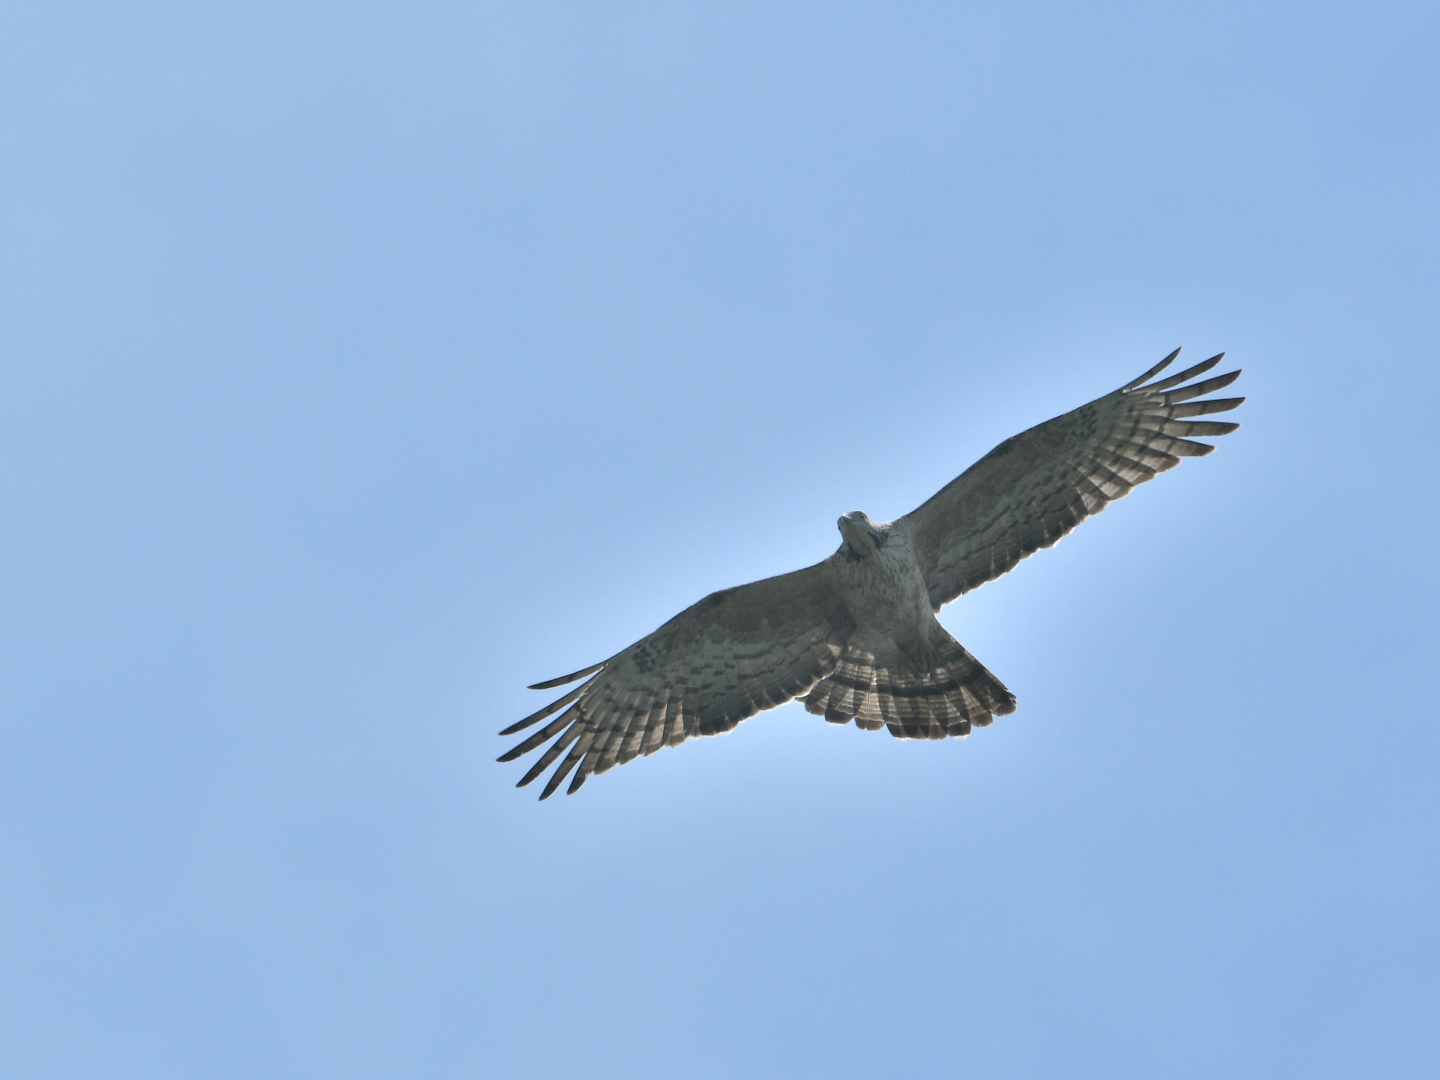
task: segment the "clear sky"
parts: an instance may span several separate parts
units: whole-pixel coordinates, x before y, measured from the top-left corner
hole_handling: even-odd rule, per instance
[[[1434,4],[1103,3],[855,4],[84,4],[15,0],[0,11],[0,1066],[11,1077],[1319,1078],[1440,1076],[1440,729],[1436,726],[1440,285],[1440,36]],[[944,623],[1019,696],[1019,712],[962,741],[914,744],[824,723],[793,705],[592,779],[578,796],[537,803],[495,732],[548,699],[523,687],[606,658],[712,590],[810,564],[835,550],[840,513],[904,514],[1001,439],[1121,385],[1180,344],[1191,363],[1223,349],[1243,368],[1241,430],[944,612]]]

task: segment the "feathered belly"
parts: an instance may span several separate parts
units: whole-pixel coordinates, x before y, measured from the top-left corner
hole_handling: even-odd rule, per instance
[[[842,594],[856,624],[855,638],[878,656],[897,653],[918,661],[928,652],[936,623],[923,577],[907,547],[887,545],[872,557],[846,567]]]

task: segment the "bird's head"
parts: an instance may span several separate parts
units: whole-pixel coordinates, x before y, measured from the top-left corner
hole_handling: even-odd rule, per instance
[[[867,558],[873,556],[885,540],[884,528],[873,523],[863,511],[854,511],[841,516],[837,522],[837,526],[843,537],[842,549],[853,558]]]

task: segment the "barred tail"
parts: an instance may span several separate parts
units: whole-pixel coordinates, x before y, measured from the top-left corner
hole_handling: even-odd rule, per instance
[[[1016,697],[958,642],[942,629],[928,667],[905,661],[880,663],[874,654],[854,644],[848,647],[832,674],[815,685],[803,701],[807,710],[833,723],[845,723],[853,718],[859,728],[874,731],[886,726],[894,737],[935,739],[967,735],[973,726],[988,726],[995,716],[1014,712]]]

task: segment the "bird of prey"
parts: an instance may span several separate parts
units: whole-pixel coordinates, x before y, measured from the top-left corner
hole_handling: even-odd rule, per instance
[[[530,687],[541,691],[583,679],[583,684],[500,733],[507,736],[561,713],[499,758],[506,763],[554,740],[516,785],[526,786],[563,755],[539,797],[548,798],[572,770],[571,794],[591,775],[694,736],[724,733],[755,714],[801,696],[808,712],[902,738],[962,736],[1015,709],[1016,697],[939,624],[935,616],[943,605],[1010,570],[1030,553],[1053,544],[1082,520],[1184,458],[1203,456],[1215,448],[1189,438],[1225,435],[1239,425],[1191,418],[1236,408],[1245,398],[1201,398],[1234,382],[1240,371],[1190,383],[1219,363],[1223,353],[1175,375],[1148,383],[1176,358],[1178,350],[1118,390],[1004,441],[914,511],[890,523],[875,523],[859,510],[838,518],[841,546],[824,561],[804,569],[713,593],[604,662]]]

